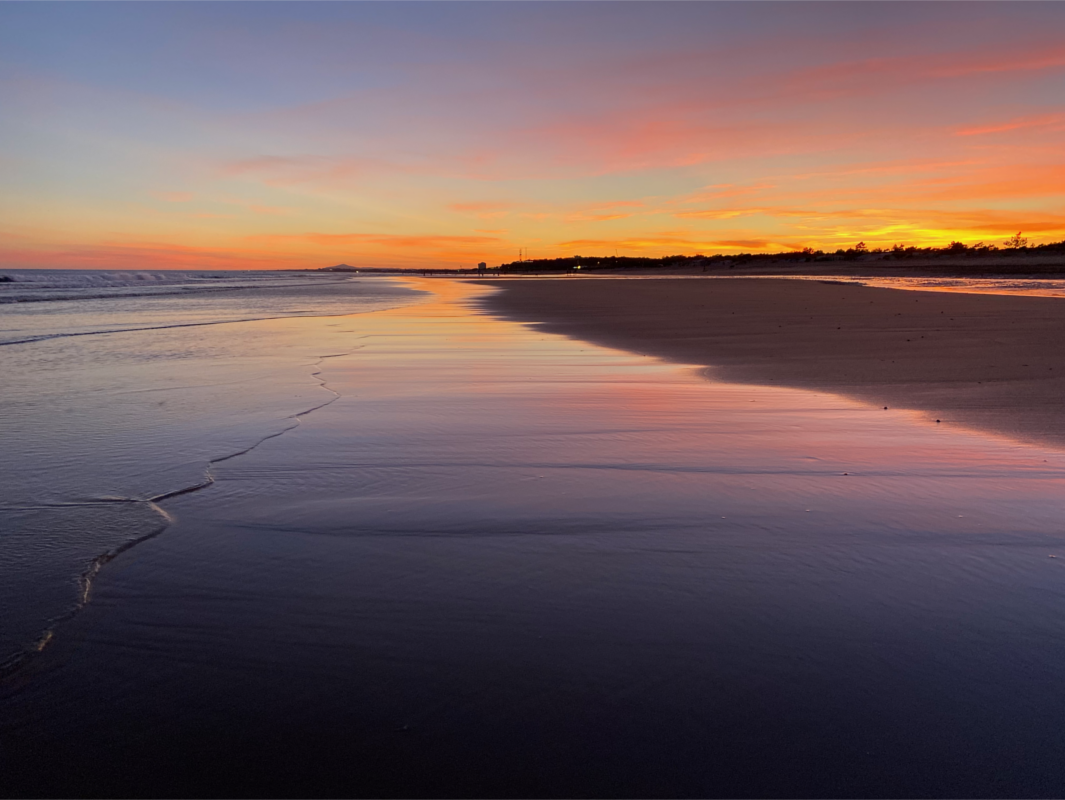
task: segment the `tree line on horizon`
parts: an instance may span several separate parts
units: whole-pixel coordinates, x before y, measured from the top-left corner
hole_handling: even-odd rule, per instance
[[[889,248],[880,247],[868,248],[863,241],[849,248],[826,251],[811,248],[775,253],[758,253],[674,255],[659,257],[629,256],[575,256],[539,259],[528,259],[501,264],[498,269],[502,272],[521,272],[614,269],[638,269],[684,267],[725,267],[784,261],[794,263],[845,261],[888,261],[966,256],[971,257],[987,257],[1024,254],[1032,255],[1065,253],[1065,241],[1033,245],[1019,232],[999,245],[979,242],[970,246],[957,240],[943,247],[920,247],[897,244]]]

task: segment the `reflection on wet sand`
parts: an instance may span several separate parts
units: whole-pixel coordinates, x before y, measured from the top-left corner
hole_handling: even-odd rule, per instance
[[[165,501],[176,526],[106,566],[93,601],[33,666],[22,689],[3,698],[3,742],[37,791],[138,794],[164,783],[175,794],[402,796],[776,796],[1045,794],[1065,784],[1059,722],[1065,703],[1060,681],[1065,455],[931,423],[914,413],[874,408],[826,393],[709,382],[700,370],[566,338],[476,312],[490,287],[426,280],[435,301],[351,318],[351,353],[323,361],[321,377],[341,398],[306,417],[302,426],[220,466],[210,490]],[[273,322],[293,339],[316,341],[323,320]],[[34,759],[44,751],[69,767],[58,775]],[[115,752],[127,755],[121,770],[108,765]]]
[[[881,407],[919,409],[949,425],[1003,434],[1027,441],[1065,446],[1065,411],[1059,400],[1065,391],[1065,319],[1061,298],[908,291],[821,282],[772,279],[682,280],[667,278],[655,280],[499,281],[500,291],[480,301],[492,313],[534,324],[542,329],[683,363],[709,365],[717,379],[734,383],[793,386],[844,395]]]

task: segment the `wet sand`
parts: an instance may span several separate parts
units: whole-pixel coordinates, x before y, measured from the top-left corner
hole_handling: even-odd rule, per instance
[[[92,582],[90,602],[55,630],[54,641],[0,682],[0,797],[1061,797],[1065,792],[1065,689],[1059,676],[1065,659],[1065,453],[980,435],[822,393],[704,381],[693,370],[470,312],[490,289],[463,281],[428,280],[408,285],[432,294],[421,303],[343,318],[307,317],[195,328],[196,345],[228,369],[221,397],[247,392],[270,362],[249,357],[260,349],[272,353],[286,395],[304,382],[328,402],[239,456],[213,462],[211,486],[158,501],[172,524],[107,563]],[[183,353],[191,331],[113,334],[110,349]],[[171,367],[177,375],[208,370],[196,361]],[[189,435],[170,421],[169,436]]]
[[[945,423],[1058,446],[1065,443],[1065,304],[1056,298],[903,291],[817,282],[778,280],[513,280],[494,282],[503,290],[482,301],[486,310],[518,321],[539,323],[544,330],[677,362],[707,365],[713,378],[729,382],[785,386],[830,391],[875,405],[919,410]]]

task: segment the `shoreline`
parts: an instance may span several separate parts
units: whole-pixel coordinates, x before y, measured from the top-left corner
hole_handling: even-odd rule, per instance
[[[499,290],[479,302],[484,310],[515,321],[537,324],[544,330],[673,362],[706,366],[711,376],[727,382],[800,388],[844,395],[875,406],[913,409],[948,424],[1002,435],[1026,442],[1065,447],[1065,310],[1059,298],[950,293],[764,278],[725,281],[657,280],[535,281],[511,279],[487,282]]]

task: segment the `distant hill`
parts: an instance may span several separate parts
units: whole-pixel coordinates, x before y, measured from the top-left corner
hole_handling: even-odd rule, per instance
[[[338,264],[338,265],[327,267],[321,268],[320,272],[321,271],[357,271],[359,268],[346,264]]]

